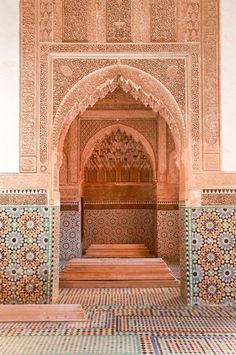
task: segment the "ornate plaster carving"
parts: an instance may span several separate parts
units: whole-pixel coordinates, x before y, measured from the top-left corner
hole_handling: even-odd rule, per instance
[[[81,178],[84,179],[84,172],[88,158],[93,154],[94,148],[98,143],[103,141],[105,137],[110,137],[114,132],[121,131],[126,133],[127,135],[132,137],[132,139],[135,143],[140,142],[143,148],[146,153],[148,159],[150,159],[151,169],[153,172],[153,178],[156,179],[156,161],[154,153],[152,148],[146,138],[136,130],[130,127],[120,124],[116,124],[118,125],[113,125],[102,129],[91,138],[86,145],[82,153],[81,160],[81,170],[82,174]]]
[[[103,6],[101,1],[91,0],[85,3],[89,10],[84,11],[85,25],[88,18],[93,24],[94,29],[92,33],[88,28],[88,35],[86,40],[90,41],[89,48],[81,44],[63,43],[56,44],[52,41],[62,41],[62,18],[66,19],[65,9],[67,1],[71,10],[78,2],[70,0],[55,0],[26,1],[21,0],[22,12],[22,43],[21,47],[22,55],[22,98],[21,121],[21,172],[39,172],[46,173],[49,167],[48,163],[51,138],[48,134],[48,128],[51,124],[50,120],[51,102],[55,103],[55,98],[49,99],[48,83],[52,87],[50,80],[51,75],[50,58],[50,53],[57,53],[68,52],[72,53],[95,52],[114,52],[118,53],[122,51],[137,53],[142,52],[149,53],[155,51],[166,53],[165,58],[169,58],[167,52],[184,53],[189,57],[190,68],[186,68],[190,92],[185,93],[192,99],[187,109],[187,113],[191,127],[192,143],[192,150],[191,157],[193,169],[197,171],[212,169],[219,170],[219,131],[218,106],[218,0],[203,1],[199,0],[177,0],[175,6],[175,15],[178,19],[176,35],[180,43],[173,43],[149,45],[138,45],[138,41],[148,42],[153,34],[148,25],[144,37],[140,36],[139,31],[144,22],[133,20],[142,15],[148,19],[151,15],[155,17],[155,13],[150,14],[152,7],[145,7],[142,1],[137,0],[136,5],[131,4],[131,16],[127,16],[126,30],[131,25],[131,40],[137,44],[95,45],[91,42],[106,42],[106,30],[103,29],[109,9]],[[201,59],[203,75],[206,79],[203,83],[203,115],[201,120],[199,96],[201,80],[199,80],[201,71],[200,64]],[[36,129],[38,125],[37,121],[40,116],[40,134],[38,138],[40,147],[37,152],[37,144]],[[39,73],[41,73],[40,84],[40,99],[36,99],[37,84],[39,80]],[[172,1],[167,1],[165,10],[170,14],[173,6]],[[82,69],[82,77],[88,74],[86,61],[85,59]],[[63,68],[68,78],[72,78],[71,69]],[[44,42],[39,51],[37,36],[38,32],[40,41]],[[112,9],[111,23],[115,18],[116,14]],[[37,57],[41,64],[40,72],[37,67]],[[123,2],[128,10],[130,1]],[[154,6],[161,7],[162,2],[158,1]],[[202,140],[204,144],[204,155],[202,151]],[[167,29],[170,32],[173,21]],[[159,31],[164,31],[165,27],[161,26]],[[39,13],[39,22],[35,21]],[[97,16],[97,22],[91,19]],[[38,103],[40,107],[40,115],[38,113]],[[215,161],[209,165],[210,159]],[[183,18],[180,22],[179,17]]]
[[[119,85],[125,92],[129,92],[135,99],[139,99],[145,106],[150,106],[154,112],[159,112],[165,118],[174,137],[177,151],[180,155],[181,150],[184,146],[185,142],[185,123],[180,109],[173,97],[165,87],[158,81],[150,75],[137,69],[128,66],[121,65],[111,66],[95,72],[89,75],[83,79],[69,91],[59,108],[56,115],[54,123],[53,138],[54,148],[58,147],[61,154],[63,147],[64,139],[70,125],[74,118],[85,111],[89,107],[93,106],[97,100],[106,96],[108,92],[113,92]],[[93,88],[96,88],[94,92]]]
[[[13,205],[47,205],[48,203],[48,199],[47,190],[41,189],[27,189],[23,190],[19,189],[10,189],[6,190],[0,190],[0,205],[6,205],[4,206]]]
[[[88,26],[87,22],[88,6],[88,0],[63,0],[63,22],[64,26],[63,31],[63,40],[70,42],[83,42],[87,41],[88,37],[88,29],[87,31]]]
[[[46,0],[40,0],[40,20],[39,18],[40,24],[39,23],[40,31],[40,40],[41,42],[45,42],[52,41],[53,37],[53,12],[54,8],[55,0],[50,1]]]
[[[131,0],[115,0],[111,1],[106,1],[106,38],[107,42],[131,42]]]
[[[96,143],[91,154],[87,159],[85,163],[85,169],[84,178],[85,182],[93,182],[91,183],[101,182],[152,182],[153,171],[150,159],[141,142],[136,141],[132,135],[128,135],[125,130],[118,128],[112,131],[109,135],[105,135],[102,141]]]
[[[128,120],[126,119],[124,120],[120,119],[120,123],[122,123],[129,127],[133,128],[143,135],[148,141],[151,145],[154,152],[157,153],[157,124],[156,119],[151,120],[146,118],[143,120],[139,120],[132,119]],[[80,120],[80,125],[79,129],[80,135],[80,148],[82,152],[90,139],[93,136],[102,129],[117,124],[116,119],[110,120],[94,120]]]
[[[176,24],[177,20],[176,15],[176,2],[173,0],[152,0],[151,3],[151,42],[172,42],[176,41]]]
[[[189,41],[196,42],[201,40],[201,0],[189,0],[187,1],[186,18],[186,29],[187,41]]]
[[[205,159],[208,160],[207,154],[215,153],[215,156],[211,156],[211,170],[219,170],[220,166],[219,151],[219,142],[220,138],[219,129],[219,108],[218,104],[219,100],[219,84],[218,69],[219,65],[218,46],[218,5],[219,7],[218,0],[211,0],[207,1],[203,1],[203,15],[202,26],[203,44],[202,53],[203,73],[202,77],[203,81],[203,106],[204,128],[204,147]],[[205,164],[206,171],[207,168],[209,164]]]
[[[37,26],[36,20],[37,18],[37,2],[34,0],[21,0],[21,6],[22,10],[21,15],[21,98],[20,102],[21,108],[21,117],[20,138],[21,170],[29,172],[35,172],[35,168],[34,164],[29,164],[29,159],[36,156],[36,131],[37,127],[36,122],[36,64],[37,42],[36,30]],[[30,158],[25,159],[25,155]],[[27,165],[26,169],[23,168]]]

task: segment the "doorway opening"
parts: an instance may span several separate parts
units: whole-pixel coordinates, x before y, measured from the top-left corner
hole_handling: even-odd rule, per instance
[[[95,105],[74,119],[65,138],[63,153],[63,160],[60,171],[61,217],[60,248],[60,258],[62,271],[71,259],[80,259],[80,265],[87,262],[91,258],[103,258],[102,263],[106,263],[104,258],[116,258],[123,258],[122,268],[127,270],[132,259],[137,258],[133,265],[137,270],[137,259],[143,259],[143,265],[147,265],[146,280],[153,266],[154,259],[158,258],[168,264],[178,279],[179,251],[179,212],[178,208],[179,194],[179,171],[177,165],[177,155],[172,134],[165,120],[160,113],[156,113],[150,108],[145,107],[142,102],[133,98],[129,93],[125,93],[122,88],[118,87],[104,98],[97,101]],[[103,285],[109,284],[109,280],[104,280]],[[146,285],[140,281],[134,285]],[[111,268],[111,259],[108,263],[108,268]]]

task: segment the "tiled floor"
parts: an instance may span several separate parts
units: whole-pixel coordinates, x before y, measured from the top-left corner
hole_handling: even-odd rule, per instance
[[[84,308],[88,316],[88,322],[82,323],[52,323],[48,322],[42,323],[24,323],[6,324],[0,323],[0,354],[8,355],[59,354],[102,354],[106,355],[113,354],[162,354],[166,355],[173,354],[178,355],[182,354],[232,355],[236,354],[236,308],[230,307],[187,307],[181,302],[178,288],[152,289],[65,289],[60,292],[59,303],[80,303]]]

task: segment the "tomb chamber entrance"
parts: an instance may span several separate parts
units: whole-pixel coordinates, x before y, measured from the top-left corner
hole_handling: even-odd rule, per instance
[[[164,259],[167,263],[179,265],[179,173],[176,148],[172,134],[165,120],[159,112],[155,112],[130,94],[125,92],[120,86],[113,91],[107,94],[104,98],[97,101],[95,105],[76,117],[71,124],[65,138],[63,150],[63,158],[60,170],[61,221],[60,232],[60,262],[62,268],[70,260],[74,258],[95,257],[156,257]]]

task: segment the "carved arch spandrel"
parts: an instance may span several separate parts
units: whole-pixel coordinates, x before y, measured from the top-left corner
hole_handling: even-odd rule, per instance
[[[126,134],[131,135],[136,141],[141,143],[149,157],[151,162],[153,173],[154,181],[156,178],[157,166],[155,156],[152,148],[150,144],[146,138],[139,132],[133,128],[130,127],[123,124],[118,124],[116,125],[112,125],[108,127],[102,129],[93,136],[87,143],[83,151],[81,158],[80,171],[81,169],[81,180],[85,179],[84,178],[83,173],[84,175],[84,168],[88,157],[90,157],[96,144],[97,143],[102,141],[107,134],[108,136],[113,132],[119,129],[126,132]]]
[[[141,70],[125,65],[114,65],[96,71],[86,76],[75,85],[71,89],[62,101],[55,118],[53,128],[53,146],[54,150],[60,158],[63,150],[64,139],[71,123],[75,117],[84,112],[88,107],[92,107],[98,100],[104,98],[108,93],[113,91],[119,86],[126,92],[131,94],[134,98],[138,99],[146,106],[150,106],[154,112],[159,112],[167,122],[168,125],[173,134],[177,151],[179,157],[186,144],[186,130],[184,120],[180,109],[173,96],[162,83],[149,74]]]

